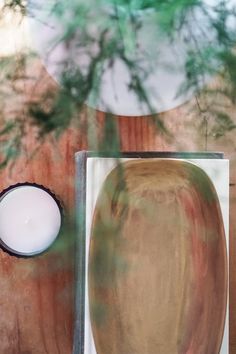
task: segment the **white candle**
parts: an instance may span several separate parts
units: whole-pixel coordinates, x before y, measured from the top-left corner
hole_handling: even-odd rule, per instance
[[[42,252],[50,246],[56,238],[60,230],[61,224],[61,213],[58,205],[54,198],[47,192],[41,188],[32,185],[21,185],[6,192],[2,197],[0,201],[0,238],[3,245],[14,253],[22,255],[34,255]]]

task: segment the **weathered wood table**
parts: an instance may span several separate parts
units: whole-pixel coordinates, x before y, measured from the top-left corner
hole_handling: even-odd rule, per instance
[[[54,245],[49,251],[35,258],[15,258],[0,249],[0,354],[70,354],[72,350],[73,334],[74,300],[74,268],[75,262],[74,251],[75,233],[72,226],[71,231],[62,235],[61,240]],[[80,129],[71,127],[63,135],[56,145],[48,141],[43,144],[32,158],[27,155],[20,157],[13,167],[3,170],[0,174],[0,191],[12,184],[28,181],[44,185],[52,190],[64,204],[65,213],[67,219],[74,209],[74,156],[75,152],[88,148],[87,139]],[[162,115],[169,129],[175,137],[169,141],[159,132],[155,125],[149,117],[113,117],[118,127],[121,147],[121,151],[146,151],[150,150],[167,151],[203,151],[206,147],[206,136],[205,131],[197,131],[196,114],[189,113],[188,104]],[[207,140],[207,150],[212,151],[223,151],[231,161],[230,216],[230,354],[236,353],[236,220],[236,153],[233,141],[234,131],[232,135],[215,140],[209,136]],[[26,151],[33,151],[35,146],[35,140],[32,133],[26,137]],[[42,92],[47,82],[56,86],[44,71],[45,80],[38,89]],[[30,69],[41,74],[42,68],[38,62]],[[32,84],[25,87],[26,98],[32,95]],[[94,112],[97,116],[98,126],[102,124],[104,114]],[[236,122],[236,111],[232,113]]]

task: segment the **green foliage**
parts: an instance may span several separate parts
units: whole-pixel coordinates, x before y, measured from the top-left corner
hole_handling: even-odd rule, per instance
[[[231,117],[227,114],[222,112],[216,112],[215,117],[215,123],[211,131],[211,133],[215,138],[219,138],[225,135],[226,133],[231,131],[235,129],[236,127],[235,123],[233,122]]]
[[[48,110],[37,104],[30,104],[28,108],[29,114],[33,120],[33,124],[36,124],[39,128],[39,137],[43,137],[50,133],[54,133],[58,136],[67,128],[69,127],[72,118],[75,111],[76,106],[75,102],[72,97],[67,94],[66,92],[62,91],[55,99],[52,106]]]
[[[27,14],[26,13],[26,0],[4,0],[4,5],[2,11],[9,10],[9,9],[15,12],[19,12],[23,15]]]
[[[2,158],[0,161],[0,169],[6,167],[9,163],[14,162],[19,155],[20,155],[21,149],[21,142],[22,136],[21,138],[22,133],[19,128],[17,122],[13,121],[8,121],[0,132],[0,156],[1,154]]]
[[[168,138],[172,138],[162,118],[155,113],[150,103],[149,96],[143,85],[143,77],[148,74],[141,71],[140,64],[135,55],[137,31],[143,26],[141,12],[154,13],[158,29],[164,36],[168,36],[174,40],[175,36],[184,35],[188,49],[185,65],[186,80],[176,93],[176,97],[188,90],[200,91],[205,79],[218,73],[224,81],[222,88],[205,90],[211,98],[215,96],[225,97],[230,104],[235,105],[236,79],[236,55],[233,49],[236,38],[235,26],[229,26],[229,22],[235,22],[235,8],[228,9],[227,1],[222,0],[216,1],[215,7],[210,7],[202,0],[87,0],[71,0],[69,4],[63,0],[57,0],[53,8],[53,16],[63,24],[64,32],[58,40],[64,42],[70,49],[71,39],[80,31],[80,38],[76,48],[90,57],[88,68],[76,66],[72,58],[67,64],[66,69],[62,76],[62,88],[55,93],[45,92],[45,97],[51,101],[46,106],[44,101],[37,103],[29,103],[25,109],[12,115],[10,122],[4,123],[4,107],[0,101],[0,113],[2,125],[0,148],[4,157],[1,166],[5,166],[8,162],[18,156],[21,150],[22,142],[20,134],[25,134],[25,125],[29,123],[38,126],[40,140],[50,134],[54,134],[58,137],[73,121],[78,119],[86,101],[96,101],[99,96],[101,77],[105,69],[104,63],[111,67],[117,57],[124,63],[130,74],[129,90],[135,92],[140,102],[144,103],[153,114],[152,118],[159,130]],[[25,56],[17,58],[1,58],[0,63],[0,97],[2,102],[14,96],[22,94],[18,84],[24,77]],[[119,151],[119,142],[116,125],[112,115],[106,114],[102,141],[95,141],[96,129],[92,113],[88,118],[88,139],[94,147],[100,150]],[[226,113],[224,107],[211,104],[208,109],[214,121],[211,127],[210,134],[217,138],[236,128],[230,115]],[[5,0],[3,9],[26,13],[26,0]],[[215,32],[214,40],[208,37],[208,33],[197,20],[200,15]],[[200,114],[199,123],[206,123],[205,118]],[[96,31],[91,30],[91,24],[95,24]],[[197,32],[193,33],[192,26],[197,27]]]

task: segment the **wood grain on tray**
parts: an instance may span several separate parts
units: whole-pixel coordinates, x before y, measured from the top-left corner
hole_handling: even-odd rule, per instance
[[[199,167],[187,162],[175,160],[155,160],[149,161],[144,159],[137,161],[129,161],[117,166],[108,176],[101,190],[95,209],[92,228],[89,261],[89,297],[92,328],[97,354],[180,354],[219,353],[223,334],[227,297],[227,271],[226,248],[223,223],[218,198],[212,183],[205,173]]]

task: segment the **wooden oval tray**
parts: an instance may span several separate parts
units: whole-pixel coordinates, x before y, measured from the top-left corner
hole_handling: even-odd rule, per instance
[[[193,164],[179,160],[156,159],[151,161],[143,160],[125,162],[115,168],[106,178],[96,205],[93,221],[89,257],[89,303],[92,328],[97,354],[200,354],[217,354],[220,350],[224,327],[227,297],[227,266],[226,245],[223,222],[218,198],[212,182],[203,170]]]

